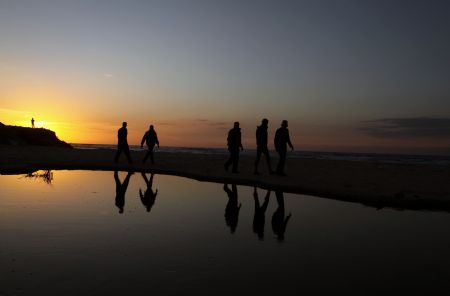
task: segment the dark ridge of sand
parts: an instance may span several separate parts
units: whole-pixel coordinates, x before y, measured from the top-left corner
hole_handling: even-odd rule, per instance
[[[450,166],[383,164],[372,162],[357,162],[338,160],[287,159],[287,177],[269,175],[263,158],[260,164],[261,175],[253,175],[254,157],[245,156],[241,157],[239,174],[233,174],[224,170],[223,164],[227,157],[223,155],[179,153],[155,152],[155,165],[141,163],[146,150],[130,152],[135,163],[129,166],[123,154],[118,164],[113,163],[115,151],[104,149],[89,150],[34,146],[14,146],[0,145],[0,174],[20,174],[45,169],[90,170],[103,170],[142,171],[187,177],[203,181],[253,186],[282,191],[316,196],[358,203],[377,208],[389,207],[399,209],[450,211]],[[277,158],[274,154],[271,161],[276,164]]]

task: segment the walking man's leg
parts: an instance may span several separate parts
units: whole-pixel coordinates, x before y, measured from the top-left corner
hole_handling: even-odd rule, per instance
[[[150,154],[150,157],[152,165],[153,164],[155,163],[154,160],[154,153],[153,148],[149,150]]]
[[[124,147],[124,152],[126,156],[129,163],[133,163],[132,162],[130,154],[130,151],[128,146]]]
[[[227,172],[229,168],[229,167],[231,164],[233,160],[233,154],[232,150],[229,149],[230,155],[227,161],[225,162],[224,167]]]
[[[269,171],[270,174],[273,174],[273,169],[272,171],[270,156],[269,151],[267,147],[265,147],[264,153],[266,158],[267,164]]]
[[[260,147],[257,147],[257,151],[254,167],[254,174],[259,174],[258,171],[258,167],[262,151],[261,151]]]
[[[284,169],[286,157],[286,151],[282,150],[280,150],[279,152],[278,150],[279,156],[279,160],[277,168],[277,174],[282,175],[284,175]]]
[[[119,145],[116,153],[115,158],[114,160],[116,164],[117,163],[119,159],[119,157],[122,151],[122,147],[120,146]]]
[[[237,148],[234,152],[233,150],[233,158],[232,156],[233,160],[233,166],[232,171],[233,173],[237,173],[238,171],[237,167],[238,169],[239,155],[239,151]]]
[[[142,161],[142,163],[145,163],[149,156],[150,152],[150,150],[148,150]]]
[[[150,145],[152,146],[149,146],[149,152],[148,152],[150,157],[151,163],[152,164],[154,164],[154,145]]]

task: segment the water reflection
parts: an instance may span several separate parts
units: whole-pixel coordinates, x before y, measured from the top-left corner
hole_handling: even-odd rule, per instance
[[[282,191],[277,190],[275,193],[278,206],[274,213],[273,212],[272,221],[272,229],[277,238],[280,242],[284,240],[284,236],[288,222],[291,217],[291,213],[289,213],[289,215],[285,217],[284,195]]]
[[[264,240],[265,215],[269,202],[271,191],[269,190],[268,189],[262,205],[260,205],[257,189],[257,187],[254,187],[253,195],[254,199],[254,211],[253,228],[253,232],[257,235],[260,240]]]
[[[236,184],[223,184],[223,190],[227,193],[228,199],[224,215],[226,224],[229,228],[231,234],[235,233],[238,225],[239,215],[242,204],[238,200],[238,189]],[[271,190],[266,190],[263,201],[260,202],[257,186],[253,190],[254,209],[253,218],[253,232],[259,240],[264,240],[265,232],[265,216],[270,203]],[[291,217],[291,212],[286,216],[284,197],[284,192],[277,190],[275,192],[277,203],[277,207],[273,214],[271,223],[273,232],[279,242],[284,242],[287,225]],[[145,192],[142,188],[139,188],[139,195],[141,203],[145,207],[147,212],[150,212],[155,203],[158,193],[158,189],[153,190],[153,183],[155,174],[151,173],[149,178],[146,173],[142,172],[141,174],[146,186]],[[125,199],[125,195],[133,172],[128,172],[123,182],[121,182],[117,171],[115,171],[114,176],[116,187],[116,193],[115,204],[119,209],[120,214],[124,213]]]
[[[53,171],[52,187],[41,180],[14,175],[0,175],[0,295],[87,295],[91,294],[112,295],[136,294],[148,291],[149,284],[156,295],[187,293],[201,296],[213,290],[218,294],[245,294],[268,295],[296,292],[306,294],[384,295],[388,291],[397,291],[408,295],[436,295],[449,290],[448,271],[450,264],[450,217],[447,213],[385,210],[379,211],[356,204],[320,198],[301,196],[240,185],[208,183],[172,176],[146,174],[147,183],[141,174],[132,176],[126,172],[86,171]],[[157,188],[163,190],[164,199],[159,193],[149,216],[139,196],[139,188],[144,196],[147,184],[155,194]],[[230,227],[224,225],[224,211],[230,221],[238,221],[240,230],[230,235]],[[118,193],[118,205],[127,206],[127,215],[119,214],[112,199]],[[239,213],[239,219],[229,219],[230,208]],[[257,278],[261,284],[252,285],[252,278]],[[264,234],[264,242],[257,239]],[[232,281],[223,282],[232,275]],[[231,205],[225,210],[228,201]]]
[[[156,197],[158,193],[158,189],[156,189],[154,193],[152,187],[154,175],[152,172],[149,180],[146,175],[143,171],[141,174],[145,182],[147,188],[143,194],[141,189],[139,189],[139,195],[142,203],[148,212],[150,212],[150,211],[153,206],[155,202]]]
[[[114,176],[116,187],[116,192],[115,205],[119,208],[119,212],[121,215],[124,211],[125,201],[125,195],[127,188],[129,184],[130,178],[133,173],[129,171],[123,183],[121,183],[121,182],[118,175],[118,171],[114,171]]]
[[[241,204],[238,205],[238,195],[236,183],[231,185],[231,191],[227,184],[224,184],[223,188],[226,193],[227,193],[228,197],[228,202],[225,209],[225,217],[226,225],[231,228],[230,229],[231,233],[235,232],[237,227],[238,221],[239,212],[241,207]]]

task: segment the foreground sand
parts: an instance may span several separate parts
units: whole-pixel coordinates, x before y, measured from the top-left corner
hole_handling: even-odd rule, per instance
[[[373,162],[359,162],[335,160],[287,159],[287,177],[269,176],[262,158],[260,170],[264,174],[257,176],[253,175],[253,157],[241,157],[239,174],[224,172],[223,164],[228,156],[200,154],[155,152],[156,165],[140,164],[146,150],[131,153],[135,163],[131,165],[127,164],[123,155],[118,165],[113,162],[115,150],[87,150],[62,148],[11,146],[0,145],[0,174],[24,173],[42,169],[124,170],[143,171],[182,176],[207,181],[255,186],[272,189],[361,203],[378,208],[391,207],[402,209],[417,209],[450,211],[450,166],[382,164]],[[273,164],[278,159],[273,155]]]

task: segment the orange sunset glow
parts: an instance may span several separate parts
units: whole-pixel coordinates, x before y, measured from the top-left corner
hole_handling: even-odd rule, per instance
[[[273,137],[282,120],[288,120],[293,142],[298,149],[306,150],[425,153],[439,153],[450,148],[448,84],[448,50],[433,37],[440,31],[446,40],[445,28],[426,21],[419,26],[407,16],[382,7],[373,7],[372,16],[383,15],[385,22],[380,26],[378,17],[361,18],[356,14],[349,14],[345,5],[332,4],[333,9],[323,9],[314,5],[277,10],[267,3],[255,10],[245,6],[239,12],[226,5],[187,6],[182,12],[171,4],[161,4],[151,8],[143,3],[128,7],[109,5],[98,10],[97,3],[88,9],[81,3],[44,4],[37,1],[23,6],[13,2],[5,4],[0,14],[0,33],[3,37],[0,67],[0,122],[9,125],[29,126],[32,116],[36,121],[36,126],[51,129],[63,140],[70,143],[113,144],[117,142],[116,134],[123,121],[128,121],[129,143],[137,145],[150,124],[154,124],[164,146],[225,147],[227,131],[236,120],[241,123],[244,144],[249,148],[255,148],[255,129],[264,117],[269,119],[269,137]],[[334,14],[344,15],[348,23],[337,22]],[[437,14],[429,20],[440,19],[439,11],[432,11]],[[364,11],[365,4],[354,4]]]

